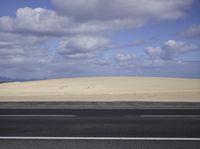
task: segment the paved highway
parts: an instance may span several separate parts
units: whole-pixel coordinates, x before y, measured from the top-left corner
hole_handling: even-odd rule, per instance
[[[55,148],[56,144],[60,145],[59,149],[65,146],[71,149],[76,148],[102,148],[103,145],[106,148],[122,148],[126,146],[128,148],[162,148],[188,148],[197,148],[200,144],[200,108],[143,108],[121,109],[43,109],[15,109],[0,109],[0,148],[10,149],[18,146],[22,149],[32,144],[31,146],[37,148],[44,148],[45,144],[51,148]]]
[[[110,140],[0,140],[0,148],[3,149],[199,149],[200,143],[197,141],[146,141],[142,140],[138,141],[134,141],[116,140],[118,141]]]
[[[150,109],[145,108],[143,109],[52,109],[0,109],[0,131],[1,137],[6,136],[33,137],[37,136],[38,137],[163,137],[170,138],[168,137],[181,138],[200,138],[200,109],[159,109],[160,108],[154,109],[150,108]]]

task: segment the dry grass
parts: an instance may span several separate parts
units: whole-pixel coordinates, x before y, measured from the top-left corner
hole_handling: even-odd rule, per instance
[[[37,81],[18,83],[10,83],[0,84],[0,102],[11,101],[161,101],[159,102],[165,101],[188,102],[200,102],[200,79],[190,79],[168,78],[155,78],[133,77],[96,77],[92,78],[77,78]]]

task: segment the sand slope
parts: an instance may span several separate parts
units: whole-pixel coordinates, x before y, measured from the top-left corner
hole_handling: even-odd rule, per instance
[[[37,81],[18,83],[10,83],[0,84],[0,101],[63,101],[169,101],[200,102],[200,79],[188,79],[166,78],[154,78],[132,77],[107,77],[103,78],[99,77],[92,78],[85,78],[63,79],[51,80]]]

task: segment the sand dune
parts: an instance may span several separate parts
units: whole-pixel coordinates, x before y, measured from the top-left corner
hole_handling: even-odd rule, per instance
[[[195,102],[200,102],[200,79],[189,79],[167,78],[155,78],[133,77],[96,77],[92,78],[81,78],[48,80],[40,81],[25,82],[11,83],[0,84],[0,102],[11,101],[160,101]]]

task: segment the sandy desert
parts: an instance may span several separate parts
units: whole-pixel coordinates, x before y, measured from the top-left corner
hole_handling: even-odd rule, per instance
[[[8,102],[12,101],[17,102],[32,101],[30,102],[39,101],[87,101],[91,102],[100,101],[108,102],[117,101],[143,101],[176,102],[200,102],[200,79],[192,79],[170,78],[131,77],[130,77],[93,77],[89,78],[75,78],[59,79],[38,81],[22,82],[4,83],[0,84],[0,102]]]

